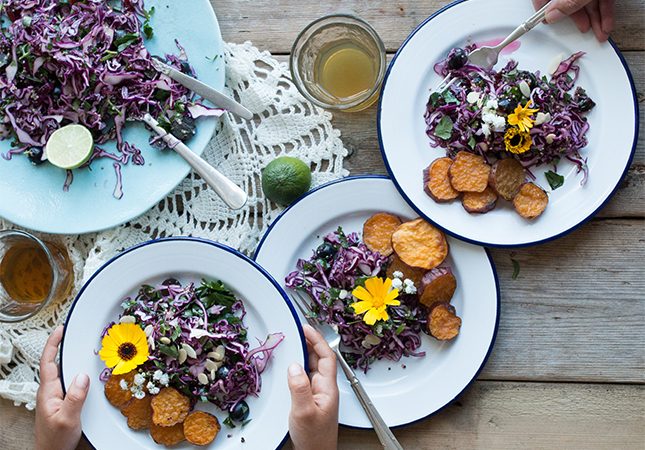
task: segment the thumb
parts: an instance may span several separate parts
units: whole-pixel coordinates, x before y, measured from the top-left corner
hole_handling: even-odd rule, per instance
[[[310,381],[304,369],[298,364],[294,363],[289,366],[288,371],[288,383],[291,394],[292,406],[292,410],[298,410],[303,411],[310,407],[314,404]]]
[[[584,7],[591,0],[554,0],[550,2],[550,6],[547,11],[545,17],[546,23],[555,23],[571,15]]]
[[[90,381],[88,375],[83,373],[77,375],[72,382],[72,383],[65,396],[61,409],[61,414],[71,421],[75,422],[80,421],[80,416],[83,405],[87,396]]]

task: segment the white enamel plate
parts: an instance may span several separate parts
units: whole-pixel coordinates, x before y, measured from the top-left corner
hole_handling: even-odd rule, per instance
[[[426,352],[426,357],[404,357],[398,362],[383,360],[375,362],[366,375],[359,371],[358,376],[379,411],[389,426],[400,426],[416,421],[436,412],[456,398],[477,376],[491,351],[496,333],[499,311],[499,296],[495,268],[487,253],[483,248],[448,238],[450,247],[449,262],[455,271],[458,287],[452,302],[463,321],[460,335],[452,342],[440,342],[422,333],[422,350]],[[309,258],[324,236],[341,225],[346,232],[362,232],[363,222],[374,213],[383,211],[395,214],[405,220],[419,217],[403,200],[390,180],[383,177],[356,177],[331,183],[311,192],[284,212],[272,225],[258,248],[255,259],[284,286],[285,275],[295,269],[298,258]],[[340,424],[368,429],[370,423],[345,377],[339,369],[338,376],[340,391]]]
[[[264,340],[269,333],[282,332],[286,337],[275,350],[267,368],[262,375],[262,389],[258,398],[248,397],[252,421],[242,428],[230,429],[224,425],[214,441],[206,448],[239,449],[243,438],[245,449],[263,450],[278,448],[286,437],[290,404],[286,375],[288,366],[294,361],[304,365],[306,353],[301,329],[291,305],[278,285],[266,272],[249,259],[229,248],[213,242],[189,238],[172,238],[164,240],[148,242],[125,251],[98,270],[85,285],[77,297],[68,316],[61,353],[61,368],[64,387],[68,386],[76,374],[83,372],[89,374],[91,381],[89,394],[82,413],[83,432],[95,449],[159,449],[147,431],[134,431],[128,428],[125,417],[106,400],[99,375],[105,366],[95,352],[100,349],[100,335],[105,326],[119,316],[122,299],[136,294],[141,284],[158,283],[171,276],[181,281],[198,281],[203,278],[221,280],[244,302],[247,312],[245,322],[249,330],[249,342],[253,347],[258,339]],[[226,415],[209,403],[198,403],[195,408],[206,410],[217,415],[221,424]],[[185,442],[175,448],[195,448]]]
[[[580,72],[577,85],[584,87],[597,105],[587,116],[589,121],[588,146],[580,152],[588,159],[589,181],[582,187],[582,174],[576,174],[576,167],[571,163],[560,162],[557,172],[565,176],[565,185],[552,192],[543,173],[552,167],[538,167],[533,170],[538,184],[549,193],[549,204],[542,216],[533,221],[524,220],[513,209],[510,203],[499,201],[496,209],[484,215],[472,215],[466,212],[458,200],[448,204],[438,204],[424,193],[422,171],[435,159],[445,155],[445,149],[431,147],[425,132],[424,114],[430,91],[441,80],[432,67],[453,48],[503,38],[534,12],[530,1],[484,0],[471,0],[452,3],[421,24],[404,43],[389,67],[384,83],[379,107],[378,126],[382,154],[392,179],[403,196],[419,214],[459,239],[488,246],[510,247],[531,245],[556,238],[570,231],[593,216],[612,195],[630,165],[638,134],[638,107],[631,75],[620,53],[612,43],[599,44],[591,32],[583,35],[568,20],[553,26],[539,25],[520,39],[520,48],[509,54],[502,54],[496,69],[502,68],[509,59],[518,60],[520,69],[548,73],[548,68],[559,55],[568,56],[578,51],[587,53],[579,60]]]

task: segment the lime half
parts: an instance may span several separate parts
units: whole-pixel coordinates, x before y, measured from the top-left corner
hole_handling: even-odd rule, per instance
[[[296,158],[283,156],[277,158],[268,164],[262,172],[262,187],[265,194],[268,198],[276,203],[286,206],[308,191],[311,185],[311,170],[304,162]]]
[[[55,131],[50,137],[45,148],[45,155],[48,161],[53,165],[63,169],[75,169],[87,162],[92,154],[94,144],[92,135],[88,129],[82,125],[72,124],[63,127]]]

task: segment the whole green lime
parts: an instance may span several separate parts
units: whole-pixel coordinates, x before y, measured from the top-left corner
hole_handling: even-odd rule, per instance
[[[262,171],[262,188],[267,198],[281,205],[288,205],[308,191],[311,185],[311,172],[309,167],[298,158],[283,156],[277,158],[269,163]]]

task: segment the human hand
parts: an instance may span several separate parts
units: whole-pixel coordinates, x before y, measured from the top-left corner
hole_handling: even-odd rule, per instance
[[[613,30],[615,25],[615,12],[614,10],[615,0],[552,0],[550,5],[546,13],[546,22],[550,24],[557,22],[568,16],[570,16],[580,31],[585,33],[592,29],[597,38],[601,42],[606,41]],[[548,0],[532,0],[536,9],[540,8],[546,4]]]
[[[337,446],[338,424],[338,410],[339,396],[336,375],[336,356],[322,336],[308,324],[303,327],[309,353],[309,363],[311,380],[301,366],[294,363],[288,368],[288,382],[291,393],[292,404],[289,419],[289,429],[291,439],[296,450],[335,450]]]
[[[40,364],[40,384],[37,395],[35,430],[35,450],[72,450],[76,448],[81,436],[81,428],[80,413],[87,395],[90,380],[86,374],[80,374],[75,377],[68,389],[66,395],[63,394],[58,365],[55,361],[58,350],[63,334],[63,326],[57,328],[49,338],[42,353]]]

